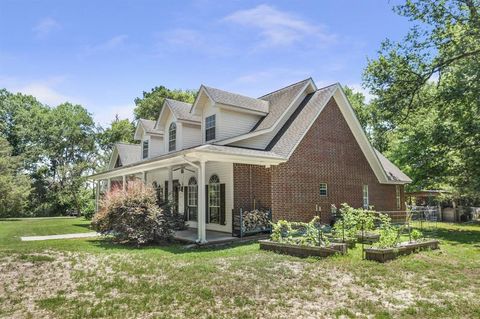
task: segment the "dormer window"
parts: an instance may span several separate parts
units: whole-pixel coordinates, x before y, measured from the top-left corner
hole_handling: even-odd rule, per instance
[[[215,137],[216,117],[215,115],[212,115],[205,118],[205,139],[206,141],[215,140],[216,136]]]
[[[169,151],[173,151],[176,150],[176,124],[172,122],[170,125],[169,130]]]
[[[149,140],[148,142],[148,140],[144,140],[142,144],[142,158],[144,159],[148,157]]]

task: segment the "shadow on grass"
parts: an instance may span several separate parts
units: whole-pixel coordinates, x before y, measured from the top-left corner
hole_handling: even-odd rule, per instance
[[[186,245],[183,243],[176,241],[167,242],[137,246],[132,244],[122,243],[116,242],[109,238],[97,239],[89,240],[93,245],[104,250],[129,251],[133,252],[144,251],[153,251],[151,252],[160,251],[175,254],[195,253],[202,252],[216,252],[231,249],[237,247],[246,246],[252,244],[252,241],[236,242],[229,243],[213,246],[196,246]]]
[[[426,229],[422,229],[425,236],[448,241],[452,243],[452,245],[459,244],[476,244],[480,243],[480,230],[462,229],[462,226],[472,226],[459,224],[453,229],[449,229],[441,227],[430,227]]]

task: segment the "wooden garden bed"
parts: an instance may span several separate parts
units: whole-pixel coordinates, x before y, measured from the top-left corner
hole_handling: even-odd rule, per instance
[[[363,237],[361,233],[358,233],[357,236],[357,241],[360,243],[366,243],[364,244],[374,243],[380,240],[380,235],[376,233],[373,233],[367,232],[363,235]]]
[[[426,241],[401,243],[398,247],[392,248],[376,248],[374,247],[365,249],[365,258],[368,260],[372,260],[380,262],[384,262],[395,259],[401,255],[407,255],[421,250],[432,249],[439,249],[439,240],[428,240]]]
[[[326,257],[331,256],[337,254],[345,254],[347,250],[346,244],[342,243],[333,243],[328,247],[322,247],[304,246],[282,243],[276,242],[269,240],[260,240],[260,249],[272,251],[293,256],[300,257],[311,257],[309,256]]]

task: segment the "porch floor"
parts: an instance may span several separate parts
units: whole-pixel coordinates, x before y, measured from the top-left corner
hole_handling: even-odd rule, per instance
[[[216,244],[220,243],[233,242],[241,239],[237,237],[232,237],[230,233],[220,232],[218,231],[206,230],[206,236],[207,244]],[[186,230],[176,231],[173,237],[177,240],[189,243],[196,243],[197,237],[197,229],[193,228],[190,228]]]

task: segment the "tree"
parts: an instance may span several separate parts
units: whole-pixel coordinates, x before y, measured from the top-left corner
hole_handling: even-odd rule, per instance
[[[97,170],[100,169],[105,168],[109,161],[113,147],[117,143],[121,142],[128,143],[134,143],[133,136],[134,138],[135,125],[127,119],[120,120],[117,115],[114,120],[111,122],[110,127],[106,128],[107,129],[100,128],[97,137],[98,142],[100,150],[98,161]]]
[[[41,104],[33,97],[20,94],[13,94],[4,90],[0,90],[0,108],[1,128],[0,135],[10,143],[13,156],[21,156],[22,164],[20,168],[31,177],[32,189],[29,195],[29,204],[26,210],[35,215],[41,215],[62,214],[71,209],[80,210],[89,205],[91,200],[91,192],[87,193],[85,183],[85,175],[93,170],[98,152],[96,143],[97,129],[90,114],[82,106],[65,103],[53,108]]]
[[[28,177],[20,172],[21,162],[19,158],[12,156],[12,147],[10,146],[5,138],[0,137],[0,217],[7,217],[23,215],[27,206],[27,201],[30,191],[30,182]]]
[[[168,98],[189,103],[193,103],[195,99],[197,92],[192,90],[183,90],[177,89],[171,90],[163,86],[153,88],[150,92],[143,91],[143,98],[135,98],[136,109],[135,107],[134,112],[135,119],[145,119],[156,120],[159,115],[165,98]]]
[[[408,171],[419,187],[436,187],[449,184],[464,193],[480,191],[480,103],[478,99],[480,95],[480,2],[475,0],[452,0],[448,1],[412,0],[394,8],[397,13],[410,19],[415,24],[401,42],[394,42],[387,39],[382,44],[378,58],[370,60],[364,74],[364,84],[378,98],[374,100],[375,108],[387,130],[386,135],[389,142],[386,148],[395,161]]]

